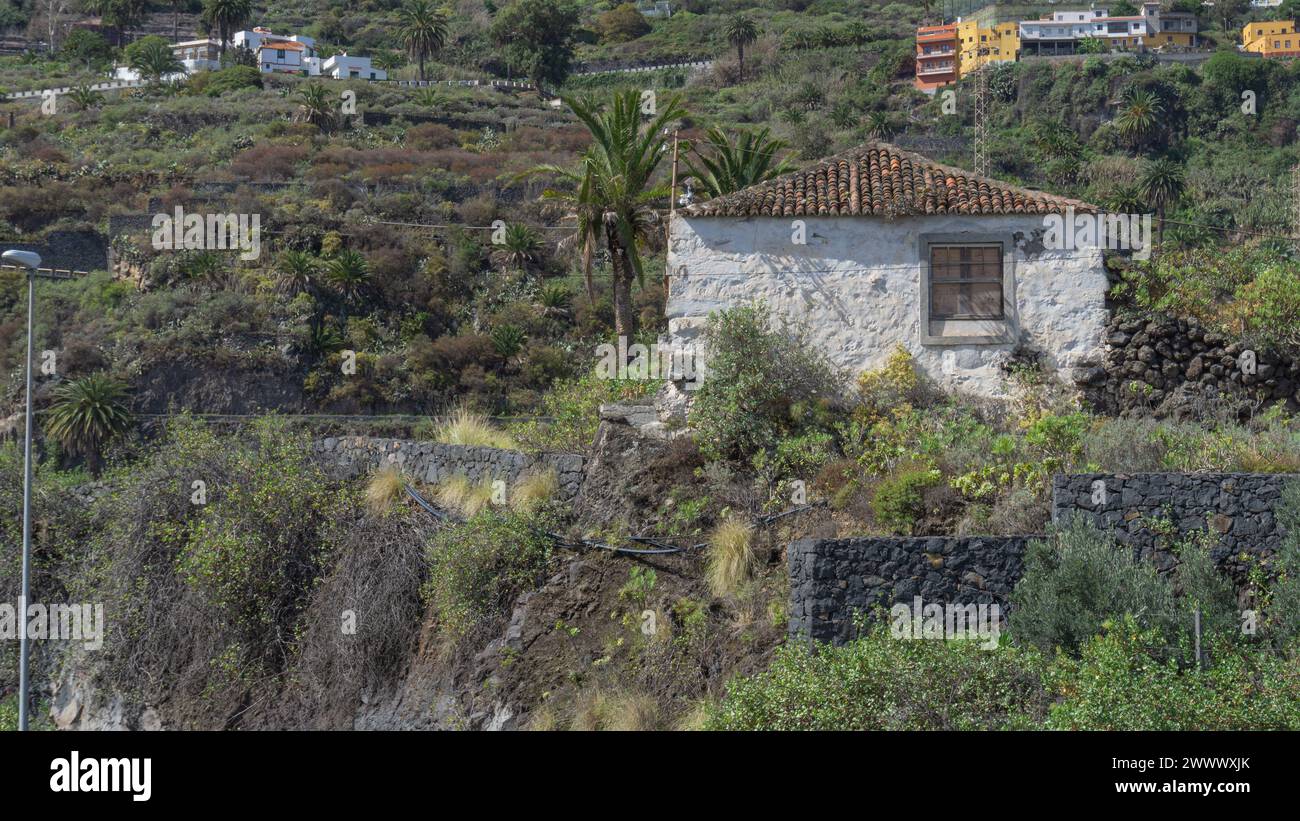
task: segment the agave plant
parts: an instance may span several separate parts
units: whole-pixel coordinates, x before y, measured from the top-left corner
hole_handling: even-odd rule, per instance
[[[126,432],[131,427],[131,416],[125,404],[126,391],[124,386],[104,373],[97,373],[80,379],[64,383],[54,390],[55,402],[49,411],[46,433],[58,441],[69,454],[85,456],[92,472],[97,472],[101,459],[101,449],[111,439]]]

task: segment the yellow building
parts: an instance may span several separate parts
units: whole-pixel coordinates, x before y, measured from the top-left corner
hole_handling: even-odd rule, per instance
[[[1000,62],[1015,61],[1018,56],[1020,46],[1019,37],[1019,24],[1015,22],[999,23],[990,28],[981,28],[974,19],[957,23],[958,42],[960,53],[958,63],[959,77],[964,77],[981,66]]]
[[[1297,34],[1295,21],[1253,21],[1242,28],[1242,44],[1245,51],[1258,53],[1265,57],[1285,57],[1300,56],[1300,34]]]

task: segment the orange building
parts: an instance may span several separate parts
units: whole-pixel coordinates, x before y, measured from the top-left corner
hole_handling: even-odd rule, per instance
[[[931,92],[939,87],[955,82],[958,76],[959,60],[959,49],[958,28],[956,24],[941,25],[917,28],[915,86],[924,92]]]

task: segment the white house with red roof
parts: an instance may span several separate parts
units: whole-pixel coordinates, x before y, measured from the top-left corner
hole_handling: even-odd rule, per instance
[[[711,312],[764,301],[777,318],[799,324],[837,365],[854,372],[880,367],[899,345],[908,351],[931,379],[950,389],[989,397],[1006,396],[1005,367],[1018,348],[1033,350],[1047,369],[1064,379],[1094,372],[1103,357],[1108,282],[1100,245],[1064,241],[1049,226],[1098,220],[1097,209],[1089,204],[1015,186],[943,165],[885,143],[872,142],[775,179],[677,210],[671,221],[667,264],[669,347],[693,350]]]

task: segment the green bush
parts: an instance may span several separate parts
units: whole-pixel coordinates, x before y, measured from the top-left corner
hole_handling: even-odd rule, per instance
[[[707,459],[745,459],[785,437],[829,426],[824,414],[840,399],[843,379],[800,330],[788,326],[776,327],[764,305],[737,308],[711,314],[704,333],[707,372],[692,406],[691,421]]]
[[[1079,660],[1059,656],[1048,678],[1052,691],[1062,699],[1052,706],[1046,724],[1049,729],[1142,731],[1173,730],[1253,730],[1300,729],[1300,670],[1294,659],[1222,640],[1212,641],[1208,652],[1215,662],[1206,669],[1182,666],[1162,653],[1165,640],[1158,630],[1143,630],[1131,616],[1111,623],[1105,633],[1084,643]]]
[[[1048,651],[1058,648],[1076,655],[1087,640],[1098,634],[1104,622],[1132,613],[1143,628],[1159,628],[1166,636],[1172,635],[1174,620],[1172,594],[1168,582],[1158,576],[1152,564],[1135,559],[1131,548],[1117,544],[1112,538],[1079,518],[1074,519],[1045,539],[1031,541],[1025,556],[1024,574],[1011,594],[1010,633],[1020,642]]]
[[[428,549],[429,579],[423,591],[441,625],[451,636],[460,638],[484,620],[505,611],[518,591],[537,582],[550,560],[552,541],[536,532],[532,518],[519,513],[487,509],[460,524],[442,529],[431,542]]]
[[[893,532],[910,535],[917,523],[925,514],[923,492],[941,481],[941,476],[937,470],[921,468],[910,468],[901,470],[880,482],[876,487],[871,503],[871,508],[877,523]]]
[[[883,619],[860,639],[840,647],[818,645],[815,652],[801,643],[781,646],[768,670],[751,677],[732,680],[724,700],[712,708],[705,727],[716,730],[980,730],[1007,729],[1031,725],[1045,712],[1045,692],[1042,682],[1042,658],[1036,651],[1004,646],[992,651],[981,649],[976,641],[894,640]]]

